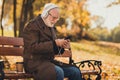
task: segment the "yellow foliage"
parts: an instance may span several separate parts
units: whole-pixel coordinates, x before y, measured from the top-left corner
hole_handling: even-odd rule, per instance
[[[56,27],[57,31],[61,33],[66,33],[67,31],[66,26],[64,25],[60,26],[62,27],[58,26],[60,27]]]
[[[14,32],[11,30],[4,30],[4,31],[3,35],[4,33],[3,37],[4,36],[14,37]],[[2,36],[1,29],[0,30],[0,36]]]
[[[57,2],[57,0],[53,0],[50,2],[55,3]]]
[[[22,6],[22,0],[17,0],[17,10],[16,8],[17,17],[20,17]]]
[[[42,11],[34,11],[34,15],[38,15],[41,14]]]

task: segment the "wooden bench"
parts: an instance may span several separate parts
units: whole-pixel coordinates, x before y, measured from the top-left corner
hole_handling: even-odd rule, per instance
[[[23,38],[8,37],[0,37],[0,56],[21,56],[22,58],[23,54],[23,51],[24,47],[23,49],[24,44],[23,42]],[[101,62],[102,61],[90,60],[85,60],[87,61],[83,61],[75,63],[72,62],[72,64],[77,65],[80,69],[86,66],[87,65],[90,69],[92,66],[92,70],[81,70],[81,72],[83,76],[84,79],[84,75],[88,75],[89,77],[87,78],[90,78],[90,75],[97,75],[97,78],[95,79],[100,80],[101,78],[101,76],[100,75],[102,71],[100,67],[102,65]],[[5,77],[3,78],[5,79],[23,79],[28,78],[32,78],[34,77],[30,74],[24,73],[18,73],[10,71],[9,73],[4,72],[4,75],[2,76],[1,74],[0,77]],[[66,54],[61,55],[64,57],[70,57],[70,55]]]

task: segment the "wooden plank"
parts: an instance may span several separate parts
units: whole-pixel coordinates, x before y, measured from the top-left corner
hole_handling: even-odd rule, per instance
[[[33,75],[32,74],[22,73],[6,73],[4,79],[22,79],[29,78],[33,78]]]
[[[68,53],[65,53],[61,55],[55,55],[55,57],[70,57],[72,56]]]
[[[71,51],[66,51],[61,55],[56,55],[56,57],[72,57],[72,55]]]
[[[23,54],[23,48],[15,47],[0,47],[0,55],[5,56],[22,56]]]
[[[24,45],[23,40],[23,38],[11,37],[1,37],[0,35],[0,45],[10,45],[23,46]]]
[[[87,75],[89,74],[92,75],[90,74],[94,75],[98,74],[98,71],[94,70],[81,70],[82,75]]]

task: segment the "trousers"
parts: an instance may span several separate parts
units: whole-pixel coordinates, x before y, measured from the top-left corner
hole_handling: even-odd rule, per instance
[[[57,79],[55,80],[64,80],[64,77],[66,77],[70,80],[82,80],[82,75],[79,69],[78,68],[73,66],[69,67],[60,67],[56,65],[55,66],[55,70],[57,75]]]

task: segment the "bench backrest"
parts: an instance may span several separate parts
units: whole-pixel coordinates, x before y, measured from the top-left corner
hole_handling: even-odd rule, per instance
[[[0,36],[0,55],[5,56],[22,56],[23,54],[24,47],[22,46],[24,46],[23,39],[24,38],[12,37],[4,37]],[[66,53],[61,56],[63,57],[71,57],[71,55],[67,53]],[[55,55],[58,57],[59,57],[59,55]]]
[[[15,37],[17,38],[11,37],[0,37],[0,55],[5,56],[22,56],[23,54],[23,47],[24,43],[23,42],[23,38],[19,38]]]

